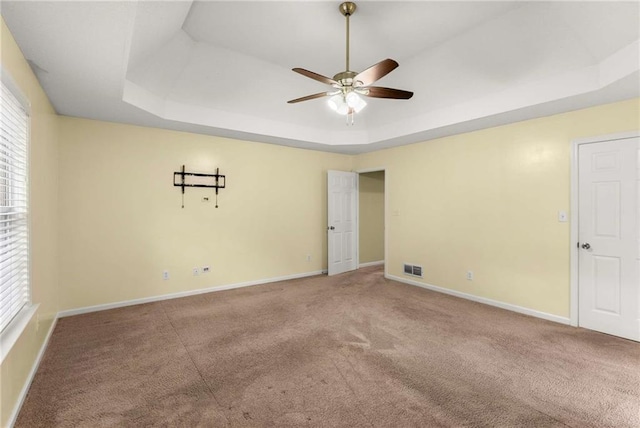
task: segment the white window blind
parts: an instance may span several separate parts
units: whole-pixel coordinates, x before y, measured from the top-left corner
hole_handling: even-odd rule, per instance
[[[29,118],[21,103],[3,83],[0,104],[0,271],[0,333],[10,324],[12,320],[30,300],[28,246],[28,169],[28,152]]]

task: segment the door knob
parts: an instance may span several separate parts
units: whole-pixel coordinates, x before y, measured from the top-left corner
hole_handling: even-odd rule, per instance
[[[586,250],[590,249],[591,247],[589,243],[583,243],[581,247]]]
[[[335,230],[335,227],[333,226],[328,227],[329,230]]]

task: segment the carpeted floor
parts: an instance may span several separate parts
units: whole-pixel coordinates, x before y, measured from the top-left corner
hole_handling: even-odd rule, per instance
[[[88,314],[60,319],[17,422],[18,427],[59,426],[204,426],[443,427],[640,427],[640,344],[594,332],[564,326],[387,280],[376,266],[333,277],[319,276]]]

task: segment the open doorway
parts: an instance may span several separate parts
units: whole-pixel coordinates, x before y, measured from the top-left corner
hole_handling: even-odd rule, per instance
[[[384,265],[385,259],[385,171],[382,170],[359,172],[358,179],[358,226],[359,230],[358,237],[358,268],[363,267],[377,265]]]

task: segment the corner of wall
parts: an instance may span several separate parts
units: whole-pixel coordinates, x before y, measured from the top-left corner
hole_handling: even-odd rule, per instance
[[[59,140],[58,117],[50,102],[15,41],[3,18],[0,21],[1,61],[3,69],[10,74],[13,81],[30,103],[29,203],[30,231],[30,275],[32,302],[39,305],[35,315],[28,324],[0,366],[2,381],[0,396],[0,426],[11,425],[24,398],[55,323],[59,309],[58,294],[58,210]]]

